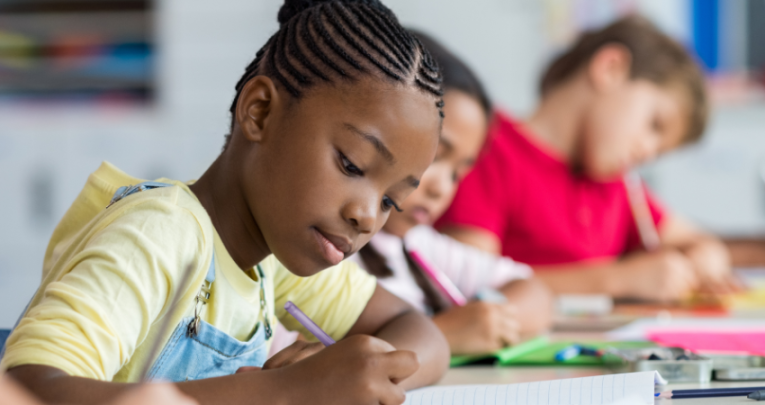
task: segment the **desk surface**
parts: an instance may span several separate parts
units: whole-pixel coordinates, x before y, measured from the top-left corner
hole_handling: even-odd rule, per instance
[[[485,384],[507,384],[592,376],[606,374],[607,370],[602,368],[582,367],[510,367],[472,366],[450,369],[438,385]],[[716,398],[682,399],[673,400],[669,399],[663,399],[656,402],[657,405],[683,404],[721,405],[732,404],[756,404],[756,402],[743,397],[718,397]],[[676,389],[751,386],[765,386],[765,381],[751,381],[749,382],[714,382],[703,384],[695,383],[671,384],[667,386],[667,390]]]

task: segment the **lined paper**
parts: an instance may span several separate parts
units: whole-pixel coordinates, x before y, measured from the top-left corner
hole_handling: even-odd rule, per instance
[[[473,385],[430,387],[408,392],[405,405],[608,405],[628,399],[630,403],[650,405],[654,404],[654,387],[657,375],[655,371],[621,374],[505,385]]]

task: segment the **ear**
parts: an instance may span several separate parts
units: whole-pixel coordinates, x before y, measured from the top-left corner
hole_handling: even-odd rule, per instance
[[[235,119],[245,139],[251,142],[260,142],[263,140],[264,132],[269,117],[273,110],[275,105],[279,102],[279,95],[275,86],[272,80],[265,76],[259,75],[249,80],[245,85],[240,94],[235,111],[236,116]]]
[[[597,92],[607,92],[615,88],[620,86],[630,79],[630,75],[632,55],[628,48],[620,44],[612,43],[601,46],[591,58],[587,70],[587,74],[590,82]]]

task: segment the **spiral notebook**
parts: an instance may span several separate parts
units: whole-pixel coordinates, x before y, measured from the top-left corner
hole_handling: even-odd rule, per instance
[[[408,392],[405,405],[596,405],[619,404],[653,405],[654,401],[655,384],[665,383],[656,371],[619,374],[518,384],[500,385],[473,385],[428,387]]]

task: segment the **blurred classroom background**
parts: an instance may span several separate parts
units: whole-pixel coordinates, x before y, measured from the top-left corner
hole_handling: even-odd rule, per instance
[[[0,327],[11,327],[40,281],[42,257],[51,232],[92,171],[105,159],[131,174],[145,178],[167,177],[190,180],[199,176],[220,151],[230,118],[228,112],[236,81],[257,50],[277,28],[275,17],[281,0],[0,0],[0,172],[0,274],[0,294],[5,302],[0,312]],[[708,133],[701,143],[666,157],[642,170],[646,179],[671,208],[711,230],[727,235],[765,235],[765,24],[765,0],[385,0],[405,24],[431,33],[472,64],[486,83],[497,104],[519,116],[526,115],[535,104],[538,75],[550,57],[572,40],[580,30],[600,26],[625,13],[642,13],[696,52],[708,73],[716,107]]]

